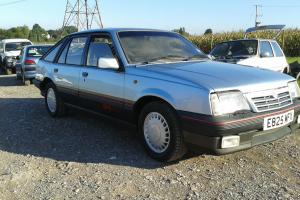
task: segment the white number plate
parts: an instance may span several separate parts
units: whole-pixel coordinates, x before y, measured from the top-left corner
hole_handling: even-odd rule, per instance
[[[294,120],[294,110],[291,110],[291,111],[281,114],[264,118],[264,130],[269,130],[281,127],[286,125],[290,123]]]

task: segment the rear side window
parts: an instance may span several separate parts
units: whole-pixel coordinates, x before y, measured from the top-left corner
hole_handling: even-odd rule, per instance
[[[87,66],[93,66],[97,67],[98,65],[98,59],[101,58],[114,58],[113,53],[111,48],[112,42],[111,38],[110,38],[107,36],[97,36],[93,38],[92,39],[89,48],[87,60]]]
[[[267,41],[261,41],[260,44],[260,54],[264,56],[262,57],[274,57],[273,51],[271,46],[269,42]]]
[[[63,64],[65,64],[66,60],[66,58],[69,46],[69,42],[65,47],[60,56],[58,60],[58,63]]]
[[[71,43],[70,44],[67,55],[66,60],[66,64],[76,65],[80,65],[82,60],[84,49],[87,41],[87,37],[80,37],[78,38],[73,38]]]
[[[283,57],[284,55],[280,47],[277,42],[272,42],[272,44],[276,57]]]
[[[59,45],[54,48],[54,49],[50,51],[46,57],[45,56],[44,60],[49,62],[53,62],[56,56],[56,55],[61,47],[62,45],[62,43],[59,44]]]

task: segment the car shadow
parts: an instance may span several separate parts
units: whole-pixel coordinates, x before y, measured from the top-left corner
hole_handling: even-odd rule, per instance
[[[0,150],[26,156],[34,156],[53,159],[60,161],[86,163],[102,163],[148,169],[159,168],[166,166],[166,164],[158,162],[147,156],[137,136],[135,128],[126,124],[120,122],[96,115],[73,109],[70,109],[66,117],[55,119],[50,117],[45,109],[44,100],[40,98],[31,99],[27,98],[0,98]],[[189,159],[192,154],[183,159]],[[176,164],[174,163],[168,163],[168,165]]]
[[[16,75],[5,75],[2,73],[0,73],[0,87],[4,87],[17,86],[22,86],[22,84],[21,80],[17,80]]]

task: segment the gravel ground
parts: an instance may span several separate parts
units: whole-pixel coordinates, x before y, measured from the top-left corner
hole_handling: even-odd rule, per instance
[[[59,119],[51,119],[46,112],[43,98],[39,95],[39,91],[33,86],[21,86],[14,76],[6,76],[0,75],[0,199],[112,199],[260,199],[300,199],[300,134],[293,135],[273,143],[256,147],[250,150],[224,156],[200,155],[190,155],[178,162],[166,165],[156,162],[148,157],[139,143],[135,135],[135,129],[113,121],[93,115],[73,110],[66,117]]]

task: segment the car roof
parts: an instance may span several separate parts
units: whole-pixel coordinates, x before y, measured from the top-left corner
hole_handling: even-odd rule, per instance
[[[21,42],[28,42],[32,43],[30,40],[26,39],[5,39],[0,42],[5,43]]]
[[[276,43],[276,40],[270,39],[262,39],[252,38],[254,39],[248,38],[250,39],[244,39],[232,40],[224,41],[216,44],[219,44],[231,42],[244,41],[267,41],[274,42],[275,41]]]
[[[71,35],[75,35],[87,33],[102,33],[106,32],[111,33],[115,33],[129,31],[150,31],[165,32],[169,32],[169,31],[154,29],[138,28],[105,28],[101,29],[94,29],[78,32],[70,34]]]
[[[43,44],[39,45],[28,45],[24,46],[27,48],[28,47],[50,47],[55,45],[52,44]]]

